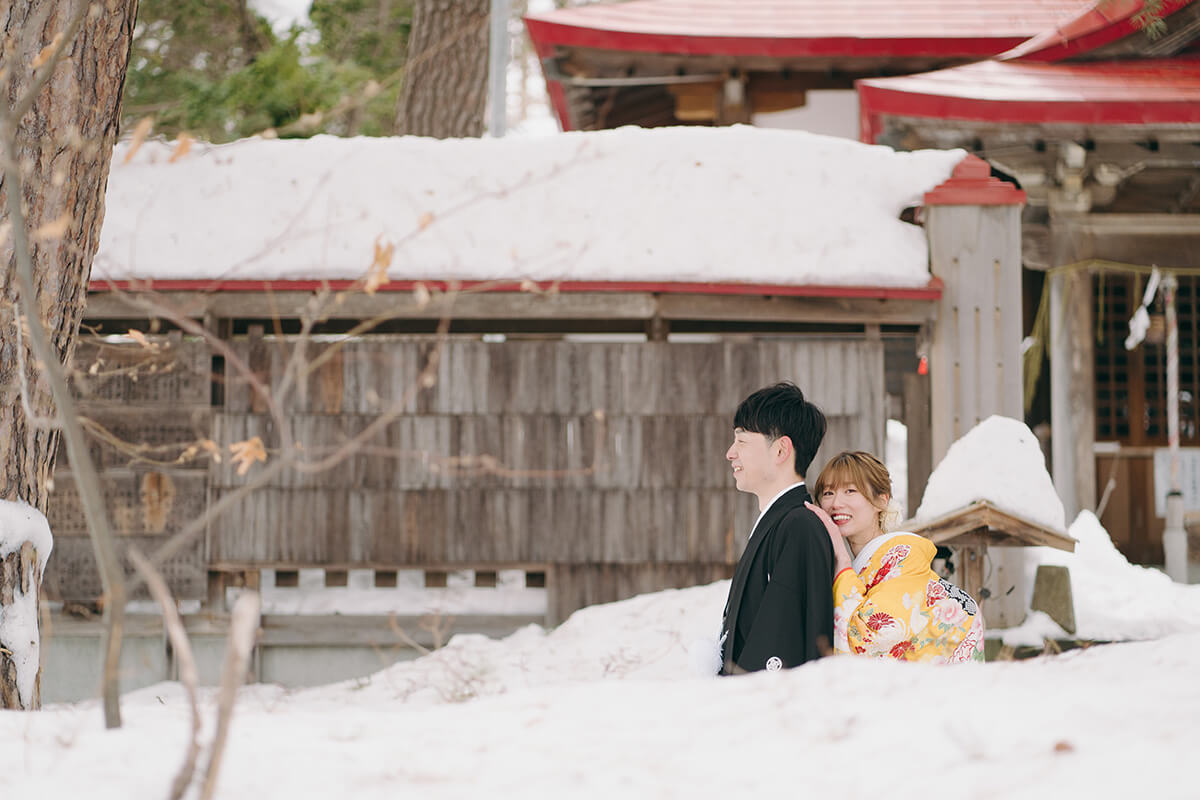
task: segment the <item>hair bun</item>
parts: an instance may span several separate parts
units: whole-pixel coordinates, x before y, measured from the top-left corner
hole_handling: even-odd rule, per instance
[[[880,528],[885,533],[895,529],[903,519],[902,509],[897,499],[893,498],[889,499],[887,506],[880,513]]]

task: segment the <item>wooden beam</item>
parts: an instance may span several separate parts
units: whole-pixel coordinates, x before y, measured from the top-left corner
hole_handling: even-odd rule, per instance
[[[578,292],[547,294],[523,292],[501,293],[461,293],[454,296],[436,296],[430,302],[422,304],[411,293],[383,292],[373,295],[357,292],[346,292],[342,303],[329,303],[324,315],[329,319],[369,319],[379,317],[402,319],[438,319],[447,315],[454,319],[649,319],[655,315],[654,295],[647,292]],[[255,291],[232,291],[219,293],[165,292],[145,298],[182,316],[202,319],[208,315],[225,318],[293,319],[307,313],[313,293],[306,291],[259,292]],[[152,316],[128,295],[108,292],[96,292],[89,296],[84,318],[90,320],[141,318]]]
[[[347,292],[342,302],[328,304],[327,319],[351,320],[384,317],[399,319],[438,319],[445,315],[458,320],[495,319],[577,319],[650,320],[657,316],[665,320],[803,322],[818,323],[924,324],[933,317],[932,301],[900,299],[799,297],[636,292],[488,293],[461,293],[452,297],[438,296],[422,306],[410,293],[389,292],[372,295]],[[178,315],[198,319],[217,317],[228,319],[295,319],[306,313],[313,294],[307,291],[231,291],[218,293],[162,292],[146,298]],[[90,294],[84,316],[88,320],[144,318],[151,316],[129,293],[97,292]]]
[[[980,537],[986,535],[986,543],[1004,545],[1047,546],[1068,551],[1074,551],[1075,539],[993,505],[987,501],[980,500],[930,521],[909,520],[901,524],[900,528],[926,537],[938,544],[949,546],[957,546],[965,543],[973,546],[984,542]]]
[[[1055,218],[1055,227],[1061,227],[1064,233],[1083,233],[1110,236],[1196,236],[1200,245],[1200,215],[1157,213],[1134,214],[1129,212],[1109,214],[1092,214],[1060,215]]]
[[[664,294],[658,297],[658,312],[664,319],[718,321],[749,320],[771,322],[785,322],[903,324],[920,325],[932,319],[934,307],[932,301],[865,298],[861,299],[837,298],[772,297],[717,295]]]

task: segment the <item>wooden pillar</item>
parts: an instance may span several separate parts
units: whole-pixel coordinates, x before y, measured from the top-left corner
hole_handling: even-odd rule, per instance
[[[984,592],[985,576],[984,564],[987,550],[986,546],[980,544],[959,547],[959,557],[961,561],[962,581],[961,588],[975,599],[986,620],[988,616],[986,610],[989,605],[986,601],[986,593]]]
[[[952,443],[989,416],[997,414],[1024,421],[1022,382],[1021,210],[1026,194],[1011,184],[992,177],[988,163],[969,155],[955,168],[951,178],[925,195],[925,228],[929,244],[931,273],[945,284],[933,327],[929,359],[932,463],[935,469]],[[992,599],[987,603],[986,623],[991,627],[1005,627],[1022,623],[1027,592],[1018,554],[1007,548],[988,550],[984,545],[962,552],[969,580],[982,582],[972,594],[981,601],[984,557],[993,565],[986,588]],[[998,584],[1001,575],[1009,585]]]
[[[932,460],[936,466],[951,444],[976,424],[994,413],[1023,420],[1021,345],[1022,333],[1020,210],[1026,195],[1012,185],[991,177],[988,164],[975,156],[966,156],[949,180],[925,195],[926,232],[929,243],[931,272],[945,284],[937,309],[930,350],[932,433]]]
[[[1050,340],[1049,345],[1051,380],[1051,449],[1052,471],[1055,488],[1064,506],[1068,523],[1082,510],[1096,508],[1094,438],[1095,434],[1094,343],[1092,324],[1092,290],[1090,273],[1082,269],[1053,272],[1050,277]]]
[[[904,420],[908,435],[907,454],[907,478],[908,484],[906,506],[908,517],[913,516],[919,505],[932,470],[930,392],[929,376],[912,373],[903,376]]]

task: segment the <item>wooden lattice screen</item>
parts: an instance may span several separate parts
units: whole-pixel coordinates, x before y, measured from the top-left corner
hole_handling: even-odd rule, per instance
[[[1165,325],[1161,292],[1150,308],[1152,324],[1145,341],[1132,351],[1126,351],[1124,343],[1129,331],[1129,320],[1140,303],[1145,286],[1145,275],[1106,273],[1094,277],[1097,337],[1095,353],[1096,437],[1098,441],[1114,441],[1131,446],[1164,446],[1167,442]],[[1197,307],[1200,279],[1184,276],[1179,278],[1176,302],[1179,343],[1180,414],[1180,442],[1185,445],[1200,444],[1200,405],[1195,401],[1200,394],[1200,311]]]

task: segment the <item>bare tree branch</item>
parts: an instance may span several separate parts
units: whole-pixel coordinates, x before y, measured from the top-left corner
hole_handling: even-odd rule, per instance
[[[169,800],[180,800],[191,783],[200,749],[199,738],[201,723],[196,694],[198,675],[189,640],[169,589],[162,577],[145,556],[135,547],[129,547],[128,554],[131,562],[145,581],[152,596],[162,608],[164,626],[179,664],[180,677],[190,708],[192,725],[184,762],[172,784]]]
[[[216,790],[216,785],[236,699],[237,692],[244,680],[259,628],[261,601],[258,593],[247,593],[238,598],[231,615],[230,629],[220,691],[217,724],[201,794],[201,800],[211,800]]]

